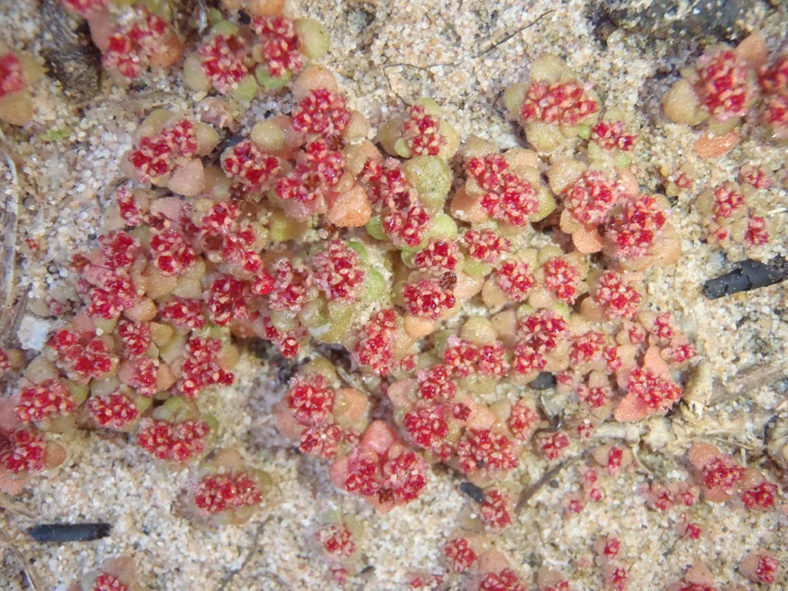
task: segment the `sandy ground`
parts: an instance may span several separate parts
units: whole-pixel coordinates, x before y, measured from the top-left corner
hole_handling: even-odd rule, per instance
[[[165,590],[217,589],[228,574],[244,564],[227,589],[332,589],[327,563],[310,539],[328,512],[357,515],[365,524],[359,562],[365,573],[350,579],[347,589],[390,590],[407,588],[408,571],[441,572],[440,548],[472,507],[451,475],[436,472],[424,494],[414,503],[381,517],[360,500],[333,489],[322,462],[303,456],[278,434],[268,411],[282,393],[274,368],[249,353],[243,357],[236,386],[204,396],[204,408],[220,418],[222,445],[243,447],[250,462],[272,473],[279,488],[267,508],[245,525],[218,529],[195,525],[181,514],[181,499],[193,473],[169,470],[154,463],[123,436],[72,434],[64,437],[70,457],[57,472],[38,477],[18,501],[41,522],[103,520],[113,524],[112,536],[96,542],[62,545],[35,545],[20,532],[33,521],[0,510],[0,526],[35,565],[44,589],[64,589],[74,578],[112,556],[134,555],[144,587]],[[693,133],[660,117],[659,98],[676,78],[675,68],[699,53],[698,40],[656,41],[617,29],[603,43],[594,33],[584,2],[432,0],[401,2],[304,0],[296,9],[327,24],[334,44],[325,64],[340,74],[345,89],[375,125],[390,112],[425,94],[438,100],[457,129],[493,140],[503,149],[523,141],[505,117],[499,99],[502,88],[525,77],[531,60],[543,52],[557,52],[611,103],[630,113],[641,138],[637,156],[658,184],[657,170],[673,171],[692,159]],[[728,397],[699,417],[683,411],[667,420],[668,440],[655,451],[637,442],[652,426],[637,428],[630,439],[645,465],[663,480],[682,476],[680,456],[688,441],[701,437],[722,445],[746,462],[770,468],[763,452],[764,425],[774,417],[783,426],[788,417],[785,380],[746,380],[746,371],[787,366],[788,319],[785,284],[712,302],[700,295],[701,281],[726,269],[728,261],[750,256],[763,260],[786,253],[786,191],[781,186],[759,193],[756,207],[768,214],[775,229],[771,243],[758,248],[721,250],[703,243],[699,216],[691,204],[701,189],[734,177],[742,163],[753,163],[785,180],[785,149],[766,144],[756,131],[747,128],[745,140],[727,156],[712,162],[695,161],[701,179],[674,207],[685,251],[678,266],[650,271],[647,284],[651,302],[678,315],[712,370],[715,397]],[[570,467],[539,492],[496,544],[527,577],[542,565],[562,569],[576,591],[603,588],[597,567],[585,567],[592,539],[606,533],[622,539],[622,562],[630,567],[631,589],[663,589],[693,563],[706,562],[721,589],[747,584],[736,569],[743,555],[762,546],[780,556],[784,573],[788,568],[786,516],[779,511],[753,513],[727,505],[700,504],[689,513],[708,529],[699,541],[678,541],[673,528],[680,515],[649,510],[637,490],[651,478],[647,470],[603,480],[606,500],[571,518],[562,518],[560,500],[578,481],[577,467]],[[101,97],[88,102],[80,115],[54,82],[43,82],[36,94],[40,107],[34,121],[22,131],[3,127],[8,144],[23,158],[24,192],[14,186],[3,168],[3,199],[18,199],[20,211],[18,276],[34,300],[64,280],[67,257],[94,239],[117,172],[115,161],[129,146],[129,135],[146,111],[157,104],[190,105],[175,77],[159,76],[138,91],[130,104],[124,89],[105,87]],[[43,43],[36,4],[1,0],[0,40],[37,54]],[[767,11],[764,5],[747,28],[763,28],[773,50],[785,42],[786,16]],[[0,553],[0,590],[26,588],[10,555]],[[536,481],[546,468],[544,460],[527,461],[520,477],[524,484]],[[70,129],[64,141],[46,141],[47,129]],[[465,579],[450,579],[445,588],[461,589]],[[36,253],[24,245],[26,237],[42,245]],[[773,589],[788,587],[785,573]]]

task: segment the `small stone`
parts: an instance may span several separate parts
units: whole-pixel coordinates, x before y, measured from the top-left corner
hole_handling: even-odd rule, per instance
[[[21,347],[26,350],[41,351],[45,345],[47,337],[52,329],[52,323],[46,320],[33,316],[25,316],[21,321],[17,334]]]

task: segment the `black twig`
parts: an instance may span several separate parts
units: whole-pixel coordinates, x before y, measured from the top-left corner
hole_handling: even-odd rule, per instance
[[[748,259],[738,262],[733,270],[718,277],[707,280],[703,286],[703,294],[710,299],[715,299],[731,295],[740,292],[751,290],[781,282],[788,278],[788,260],[778,255],[768,263]]]
[[[110,534],[111,528],[110,523],[100,522],[94,523],[64,524],[61,523],[53,524],[41,524],[27,529],[28,534],[37,542],[54,542],[59,543],[77,541],[90,541],[106,537]]]

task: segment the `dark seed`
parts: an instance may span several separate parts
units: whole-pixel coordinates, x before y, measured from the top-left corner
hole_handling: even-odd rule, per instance
[[[548,372],[540,372],[536,378],[528,385],[532,388],[536,390],[542,390],[554,387],[556,384],[556,378],[552,373]]]
[[[485,500],[485,494],[484,490],[480,487],[468,481],[464,481],[460,483],[460,490],[478,503],[482,504]]]

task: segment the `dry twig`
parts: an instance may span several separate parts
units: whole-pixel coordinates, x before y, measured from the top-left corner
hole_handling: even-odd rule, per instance
[[[788,366],[779,363],[774,365],[756,365],[743,370],[736,374],[727,386],[715,380],[709,407],[714,407],[745,395],[750,390],[756,389],[761,386],[771,384],[788,375]]]
[[[270,516],[257,525],[253,538],[252,544],[246,556],[240,566],[228,573],[216,589],[216,591],[224,591],[235,576],[247,566],[259,548],[259,543],[260,537],[265,526],[271,518]]]
[[[15,557],[22,567],[24,573],[27,578],[31,588],[35,591],[43,590],[43,588],[40,584],[38,575],[31,564],[17,547],[11,538],[6,534],[4,530],[0,529],[0,543],[8,548],[12,556]]]
[[[20,188],[19,177],[13,152],[0,132],[0,150],[10,174],[13,187],[8,193],[0,219],[0,231],[2,231],[2,238],[0,242],[0,311],[10,309],[13,298],[13,290],[15,282],[15,272],[16,238],[18,221],[19,193]]]
[[[587,449],[586,451],[566,459],[548,470],[532,485],[522,491],[515,507],[515,512],[518,514],[527,503],[542,487],[565,468],[576,462],[576,461],[589,455],[591,450]]]
[[[446,62],[430,64],[425,66],[404,62],[384,64],[382,66],[383,73],[390,91],[405,105],[411,104],[395,91],[388,74],[388,69],[397,67],[402,68],[410,68],[426,72],[439,67],[455,68],[459,66],[461,62]],[[484,49],[471,57],[472,61],[478,59],[506,43],[524,31],[538,23],[543,18],[556,10],[554,8],[546,11],[528,23],[507,34],[499,40],[492,42]]]

